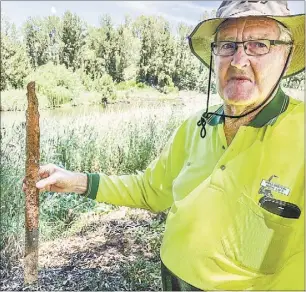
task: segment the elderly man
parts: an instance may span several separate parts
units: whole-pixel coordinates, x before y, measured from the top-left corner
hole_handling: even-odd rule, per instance
[[[76,192],[101,202],[147,209],[156,212],[170,208],[161,250],[163,289],[171,290],[304,290],[304,104],[289,97],[280,89],[280,80],[304,70],[304,15],[289,16],[286,1],[223,1],[217,12],[217,18],[201,22],[191,34],[189,41],[193,53],[216,74],[218,92],[225,103],[215,111],[209,111],[209,90],[206,110],[198,112],[189,118],[178,128],[158,159],[152,162],[143,173],[136,175],[114,176],[74,173],[50,164],[40,167],[41,180],[36,184],[39,189],[60,192]]]

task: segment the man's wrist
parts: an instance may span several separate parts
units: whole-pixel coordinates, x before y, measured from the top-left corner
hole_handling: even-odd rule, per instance
[[[88,186],[88,178],[87,174],[83,173],[76,173],[76,177],[75,181],[74,192],[81,195],[86,193]]]

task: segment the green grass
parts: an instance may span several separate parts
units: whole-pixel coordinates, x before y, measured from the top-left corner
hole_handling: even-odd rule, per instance
[[[144,169],[159,154],[175,128],[192,112],[199,109],[204,104],[202,95],[193,100],[193,95],[184,94],[185,99],[190,102],[183,107],[172,107],[171,105],[139,107],[136,103],[127,110],[108,109],[103,113],[92,112],[78,117],[66,115],[60,118],[56,116],[47,118],[42,114],[40,119],[41,135],[41,164],[48,163],[55,163],[73,171],[103,172],[109,175],[114,174],[131,174]],[[21,190],[22,180],[24,176],[25,160],[25,128],[23,122],[16,122],[2,121],[6,128],[6,132],[1,130],[1,171],[0,176],[1,182],[0,189],[1,193],[0,242],[1,261],[1,265],[8,264],[22,255],[24,235],[24,195]],[[63,195],[46,193],[40,197],[40,224],[41,240],[49,240],[75,233],[81,225],[81,214],[89,211],[94,212],[109,212],[109,206],[96,203],[73,194]],[[289,89],[290,94],[301,99],[301,93]],[[156,233],[150,241],[152,245],[157,237]],[[145,95],[146,91],[150,97],[150,89],[142,89]],[[145,232],[139,237],[142,241],[146,237]],[[16,94],[21,96],[21,91],[16,91]]]
[[[189,114],[171,106],[155,107],[151,105],[147,108],[133,107],[128,111],[124,111],[89,114],[77,117],[66,116],[60,119],[56,117],[46,119],[42,115],[40,119],[41,139],[41,164],[50,163],[61,165],[70,170],[77,171],[103,172],[107,174],[128,174],[143,170],[158,155],[175,128]],[[7,133],[2,133],[1,162],[1,235],[0,246],[2,255],[8,262],[19,257],[22,250],[24,234],[24,195],[21,190],[22,180],[24,176],[25,158],[25,128],[21,122],[14,122],[9,127],[6,120]],[[40,197],[40,224],[41,240],[48,240],[63,236],[80,217],[81,213],[97,209],[101,213],[101,205],[73,194],[63,195],[46,193]]]

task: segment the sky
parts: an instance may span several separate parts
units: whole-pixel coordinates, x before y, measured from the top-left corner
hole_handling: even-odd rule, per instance
[[[162,16],[175,26],[178,22],[183,22],[189,25],[196,25],[205,10],[210,11],[219,7],[222,1],[5,1],[1,0],[1,13],[5,14],[11,22],[15,23],[18,28],[31,16],[38,16],[42,17],[52,15],[62,16],[67,9],[76,14],[89,24],[95,26],[99,26],[99,18],[104,14],[109,14],[115,24],[123,23],[125,15],[128,14],[133,18],[142,15],[158,15]],[[292,14],[305,13],[305,1],[287,1]]]

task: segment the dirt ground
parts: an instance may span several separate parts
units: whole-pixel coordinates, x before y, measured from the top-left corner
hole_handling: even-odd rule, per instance
[[[2,275],[0,291],[29,291],[37,290],[52,291],[56,290],[67,291],[102,291],[161,290],[159,249],[164,225],[165,217],[164,213],[156,215],[143,210],[130,209],[122,207],[107,214],[83,214],[80,226],[74,235],[48,242],[39,244],[39,270],[38,285],[23,285],[23,275],[22,260],[16,264],[6,276]]]

